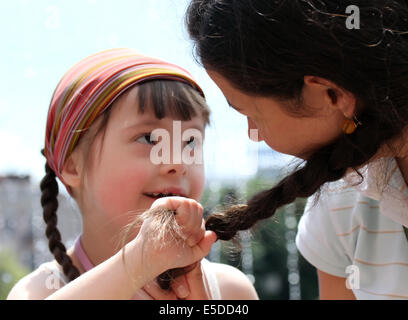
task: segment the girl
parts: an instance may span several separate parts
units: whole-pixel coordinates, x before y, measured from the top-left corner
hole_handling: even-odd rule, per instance
[[[168,142],[163,134],[160,141],[154,130],[159,128],[173,138],[170,146],[165,145],[161,152],[174,149],[174,144],[183,143],[189,155],[202,147],[200,139],[181,140],[174,130],[194,130],[201,137],[209,120],[209,111],[200,88],[188,73],[179,67],[160,60],[141,55],[131,49],[111,49],[88,57],[70,69],[60,82],[54,92],[48,113],[44,154],[47,160],[46,175],[41,183],[43,209],[49,246],[56,260],[43,264],[36,270],[19,281],[9,294],[8,299],[158,299],[257,299],[253,286],[241,272],[232,267],[201,260],[209,251],[215,237],[213,232],[205,231],[202,217],[203,209],[198,202],[203,191],[204,181],[203,165],[196,161],[191,164],[173,161],[153,164],[153,147]],[[57,228],[58,187],[55,176],[60,179],[77,203],[82,216],[83,231],[73,247],[66,251]],[[167,269],[187,267],[193,270],[173,283],[173,291],[162,291],[154,280]],[[141,227],[128,230],[130,240],[121,252],[117,249],[121,236],[121,231],[141,213],[150,208],[157,215],[146,218]],[[165,232],[159,238],[161,210],[174,210],[176,224],[180,229],[175,240]],[[171,151],[171,159],[178,156],[176,151]]]
[[[347,299],[408,298],[408,242],[403,229],[408,226],[408,144],[406,139],[408,120],[408,1],[368,0],[339,1],[325,0],[251,0],[192,0],[187,13],[186,20],[189,32],[196,45],[196,53],[209,75],[221,89],[231,106],[248,118],[248,127],[259,130],[258,136],[275,150],[304,159],[302,165],[271,189],[255,195],[247,204],[232,208],[228,212],[211,217],[206,224],[212,229],[225,228],[223,239],[229,239],[236,231],[249,228],[259,220],[272,216],[279,207],[292,202],[298,197],[311,197],[300,222],[297,243],[300,252],[318,269],[321,299]]]

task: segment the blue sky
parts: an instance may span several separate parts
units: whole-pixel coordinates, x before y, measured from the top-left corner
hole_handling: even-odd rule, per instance
[[[216,178],[243,177],[252,175],[256,169],[250,156],[258,146],[247,138],[247,127],[246,118],[229,108],[222,94],[208,76],[203,68],[194,61],[191,44],[184,26],[184,15],[188,0],[70,0],[59,1],[41,0],[14,0],[0,2],[1,25],[0,34],[2,41],[1,59],[0,130],[0,176],[8,173],[23,174],[30,174],[35,182],[40,180],[44,172],[44,158],[39,154],[44,142],[45,123],[49,102],[54,89],[63,74],[73,65],[90,54],[113,47],[127,47],[137,49],[142,53],[160,58],[179,65],[190,71],[202,87],[212,110],[212,126],[206,130],[206,140],[204,148],[207,176]],[[266,148],[263,142],[260,147]],[[276,160],[281,161],[277,154]]]

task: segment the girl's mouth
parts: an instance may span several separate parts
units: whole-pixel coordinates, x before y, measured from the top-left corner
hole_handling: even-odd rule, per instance
[[[182,195],[170,193],[144,193],[144,195],[149,197],[153,199],[157,199],[165,197],[176,196],[185,197]]]

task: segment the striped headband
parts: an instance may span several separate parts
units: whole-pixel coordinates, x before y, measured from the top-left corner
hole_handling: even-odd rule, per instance
[[[142,55],[131,49],[122,48],[108,50],[97,53],[82,60],[68,71],[60,81],[52,96],[47,118],[44,154],[50,167],[62,182],[61,172],[65,161],[74,149],[80,137],[81,133],[91,126],[94,120],[107,109],[120,94],[130,87],[145,80],[158,79],[168,79],[180,81],[190,84],[204,97],[204,93],[189,73],[180,67],[160,60]],[[71,194],[70,188],[66,186],[69,193]]]

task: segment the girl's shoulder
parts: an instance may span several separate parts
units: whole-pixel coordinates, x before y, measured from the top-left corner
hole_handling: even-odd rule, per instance
[[[255,289],[248,277],[244,273],[238,269],[232,266],[226,264],[211,262],[208,261],[207,264],[209,264],[214,273],[217,280],[220,291],[221,297],[224,300],[255,300],[259,299],[259,298]]]
[[[43,263],[36,269],[19,280],[14,286],[8,295],[7,300],[41,300],[46,298],[55,292],[60,288],[65,285],[66,281],[61,269],[58,265],[55,260]]]

